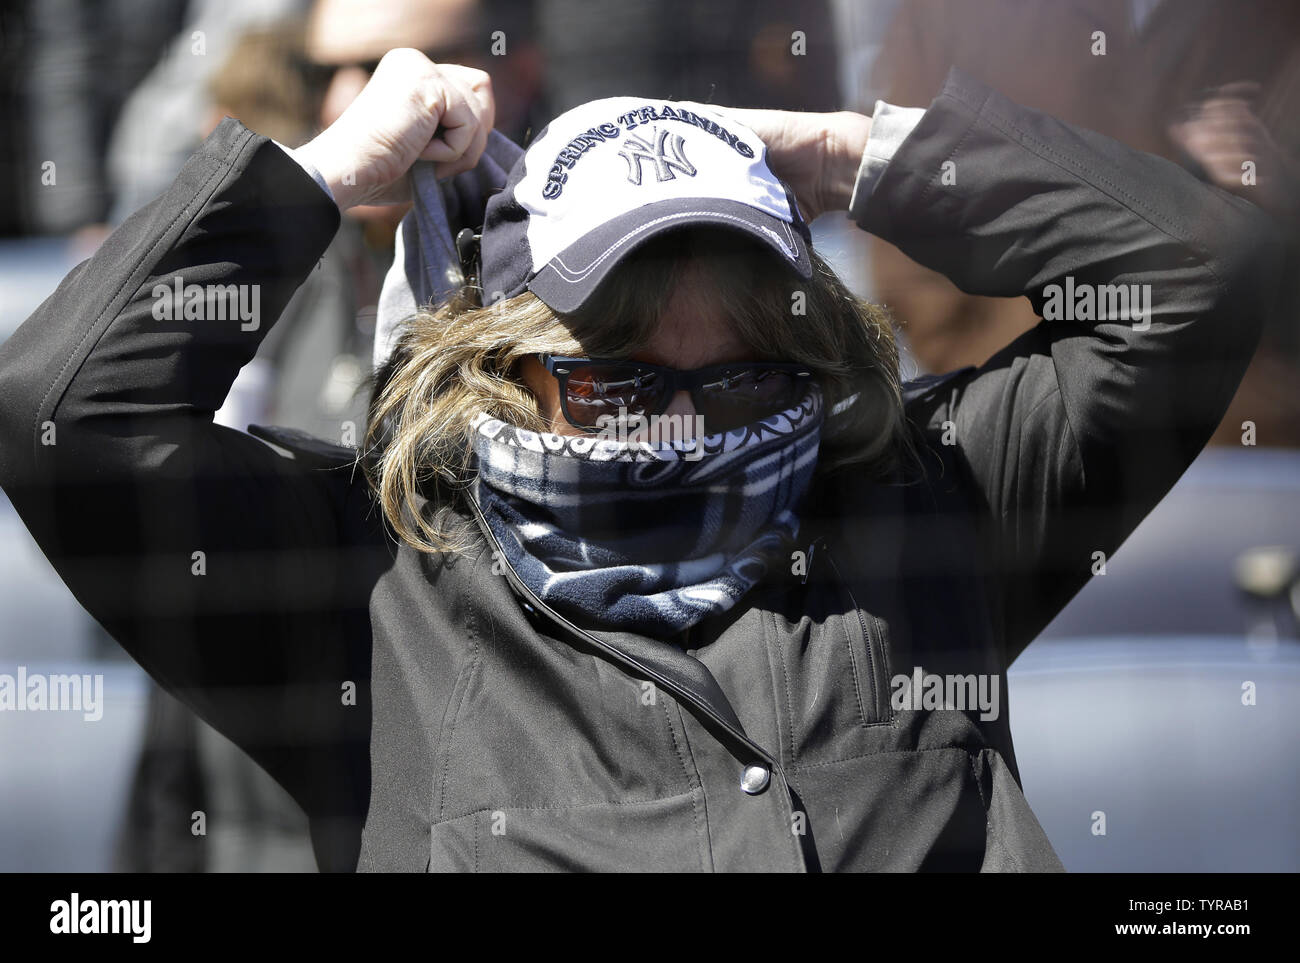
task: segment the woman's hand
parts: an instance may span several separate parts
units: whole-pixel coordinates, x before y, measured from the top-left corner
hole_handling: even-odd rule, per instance
[[[731,108],[716,108],[752,129],[767,144],[769,166],[793,189],[803,217],[809,222],[826,211],[848,209],[860,163],[871,128],[871,118],[854,112],[817,113]]]
[[[489,75],[479,70],[450,64],[435,64],[416,49],[402,48],[389,51],[381,61],[367,85],[334,123],[294,153],[320,170],[342,211],[361,204],[397,204],[411,199],[408,172],[415,160],[433,160],[437,177],[445,178],[473,168],[481,156],[494,121],[494,103]]]

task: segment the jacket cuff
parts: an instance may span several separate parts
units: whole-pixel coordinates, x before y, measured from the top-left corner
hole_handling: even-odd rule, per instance
[[[858,171],[849,207],[849,216],[859,224],[863,224],[867,203],[878,181],[895,153],[925,114],[926,108],[912,108],[898,107],[877,99],[874,110],[871,129]]]
[[[299,165],[318,185],[330,200],[337,205],[337,201],[323,176],[316,167],[304,159],[292,149],[272,138],[273,143]]]

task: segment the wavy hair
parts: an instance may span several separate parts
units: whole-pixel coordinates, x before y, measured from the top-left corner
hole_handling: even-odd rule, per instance
[[[822,431],[818,474],[854,464],[865,482],[886,475],[911,448],[901,401],[898,351],[890,320],[883,310],[853,295],[820,257],[812,253],[813,277],[807,282],[780,266],[768,250],[735,231],[699,228],[668,233],[643,244],[617,267],[578,313],[557,314],[529,291],[484,308],[477,290],[467,286],[440,307],[421,311],[406,321],[387,362],[376,375],[361,462],[376,500],[396,535],[420,552],[458,552],[470,547],[448,515],[474,477],[469,425],[478,412],[537,432],[550,429],[519,373],[520,361],[542,353],[609,358],[631,357],[651,338],[685,264],[704,272],[703,278],[736,332],[757,359],[788,361],[811,367],[823,389],[828,416]]]

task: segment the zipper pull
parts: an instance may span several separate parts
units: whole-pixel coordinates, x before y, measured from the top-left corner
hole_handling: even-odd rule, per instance
[[[826,539],[819,535],[809,543],[809,550],[803,558],[803,573],[800,579],[800,585],[809,585],[809,577],[813,572],[813,561],[816,557],[816,550],[821,547],[823,551],[827,551]],[[796,551],[793,555],[803,555],[803,551]],[[796,570],[791,574],[801,574]]]
[[[825,540],[823,536],[819,536],[810,543],[805,570],[801,579],[801,584],[806,584],[808,577],[812,570],[812,566],[819,543],[825,550]]]

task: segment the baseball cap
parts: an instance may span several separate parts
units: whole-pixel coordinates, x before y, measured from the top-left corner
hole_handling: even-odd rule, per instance
[[[617,264],[642,243],[664,232],[695,226],[731,227],[764,243],[802,279],[810,279],[809,232],[791,192],[767,165],[765,145],[752,130],[704,104],[632,97],[615,97],[592,101],[567,111],[547,125],[513,166],[503,190],[488,199],[480,245],[483,304],[491,304],[529,289],[556,312],[577,311]]]

